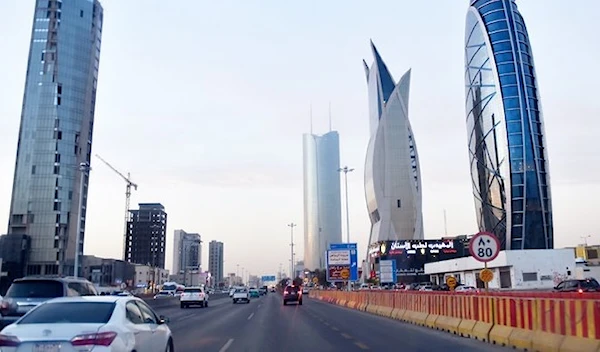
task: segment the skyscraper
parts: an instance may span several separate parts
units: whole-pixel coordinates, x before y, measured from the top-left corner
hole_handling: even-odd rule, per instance
[[[128,228],[124,260],[136,264],[148,265],[164,269],[165,265],[165,250],[167,219],[167,214],[163,205],[159,203],[139,203],[139,210],[130,210],[130,218],[128,222]]]
[[[209,271],[211,274],[215,285],[219,285],[224,279],[224,267],[223,269],[224,260],[223,256],[224,250],[224,243],[213,240],[209,244]]]
[[[77,247],[80,254],[83,250],[83,238],[89,178],[85,175],[81,189],[78,167],[83,163],[90,163],[103,17],[103,10],[98,0],[36,0],[15,167],[8,231],[9,234],[31,236],[31,247],[26,266],[25,274],[68,274],[73,272],[73,261]],[[76,246],[77,222],[81,222],[81,242]],[[82,204],[79,209],[80,189],[84,190]]]
[[[173,255],[173,269],[172,274],[176,274],[181,273],[185,270],[200,270],[201,262],[201,236],[196,233],[187,233],[183,230],[174,230]]]
[[[504,249],[538,249],[553,248],[553,234],[551,200],[546,143],[540,101],[531,47],[524,21],[514,0],[480,0],[471,2],[466,19],[465,56],[466,108],[470,162],[477,217],[479,228],[497,234]]]
[[[340,166],[339,135],[335,130],[321,136],[310,134],[303,134],[303,165],[304,195],[304,264],[307,269],[312,270],[325,268],[325,253],[330,243],[340,243],[342,239],[341,219],[340,178],[338,170]]]
[[[370,42],[375,61],[370,68],[363,60],[367,77],[369,97],[370,131],[371,137],[368,145],[365,168],[365,192],[371,224],[370,243],[386,240],[398,240],[423,239],[422,194],[419,162],[415,139],[408,117],[408,111],[410,80],[410,70],[406,72],[396,84],[373,43]]]

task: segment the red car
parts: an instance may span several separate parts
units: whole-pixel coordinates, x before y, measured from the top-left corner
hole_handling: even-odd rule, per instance
[[[285,288],[283,294],[283,305],[287,305],[288,302],[298,302],[298,305],[302,305],[302,290],[300,286],[298,286],[290,285]]]

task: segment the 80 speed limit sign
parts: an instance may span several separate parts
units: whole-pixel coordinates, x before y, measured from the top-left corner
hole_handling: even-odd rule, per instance
[[[501,247],[500,243],[498,239],[494,234],[487,232],[480,232],[470,239],[469,245],[469,249],[470,253],[477,261],[484,262],[488,262],[494,260],[498,255]]]

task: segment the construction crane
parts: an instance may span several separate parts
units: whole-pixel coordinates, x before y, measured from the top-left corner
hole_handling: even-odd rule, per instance
[[[109,163],[97,154],[96,153],[96,157],[98,158],[112,170],[120,176],[126,183],[126,193],[125,191],[126,199],[125,209],[124,226],[124,232],[123,255],[123,259],[127,261],[126,254],[127,232],[127,228],[129,217],[130,199],[132,186],[134,190],[137,190],[138,185],[131,181],[130,174],[128,171],[127,176],[124,175],[115,168]]]

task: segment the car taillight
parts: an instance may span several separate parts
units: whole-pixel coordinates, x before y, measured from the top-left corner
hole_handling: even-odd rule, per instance
[[[20,342],[18,338],[16,336],[6,335],[0,334],[0,347],[15,347],[19,346]]]
[[[2,301],[2,303],[0,305],[0,312],[4,313],[10,310],[10,303],[7,301]]]
[[[288,294],[288,291],[284,291],[284,294]]]
[[[578,289],[578,293],[583,293],[583,290],[582,289]]]
[[[73,346],[85,346],[89,345],[102,346],[109,346],[117,336],[117,332],[101,332],[103,333],[85,334],[79,335],[75,337],[70,341]]]

